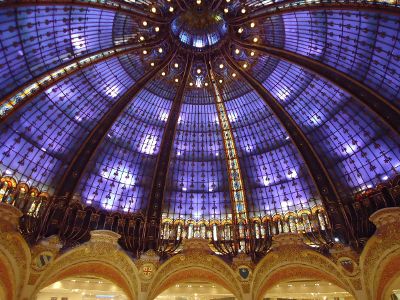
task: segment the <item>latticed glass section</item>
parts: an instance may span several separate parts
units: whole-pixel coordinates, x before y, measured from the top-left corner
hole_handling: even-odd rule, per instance
[[[20,208],[33,224],[46,212],[46,224],[38,225],[37,237],[58,233],[68,246],[85,241],[90,230],[107,228],[121,233],[121,245],[136,255],[150,249],[166,254],[179,252],[183,238],[205,238],[216,253],[232,256],[240,252],[251,253],[254,259],[270,249],[272,236],[285,232],[299,232],[310,245],[326,250],[333,242],[362,243],[370,230],[357,222],[373,212],[363,206],[364,200],[384,186],[385,190],[377,198],[386,200],[375,207],[389,206],[394,203],[392,192],[397,183],[391,179],[400,173],[399,103],[400,93],[400,41],[399,4],[395,1],[207,1],[88,1],[0,1],[0,200]],[[78,238],[66,229],[80,223],[82,235]]]

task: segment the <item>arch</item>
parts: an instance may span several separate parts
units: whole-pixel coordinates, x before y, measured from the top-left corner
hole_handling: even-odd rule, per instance
[[[337,264],[325,256],[307,247],[301,238],[298,234],[289,233],[276,236],[273,240],[272,250],[259,262],[254,272],[253,279],[251,283],[253,296],[253,299],[261,299],[266,290],[281,281],[303,278],[322,280],[328,281],[346,290],[354,296],[356,288],[351,283],[356,284],[345,276]]]
[[[272,221],[276,222],[280,220],[283,220],[282,216],[279,214],[274,214],[272,218]]]
[[[292,211],[288,211],[284,216],[284,220],[287,221],[288,221],[290,216],[294,217],[298,217],[297,216],[296,212]]]
[[[10,183],[11,187],[15,187],[17,186],[17,182],[14,178],[9,176],[6,176],[1,178],[1,182],[5,182]]]
[[[120,236],[113,232],[105,230],[91,231],[91,240],[88,242],[70,250],[55,259],[41,275],[36,283],[33,294],[35,295],[43,288],[57,281],[73,276],[81,276],[86,275],[95,276],[106,279],[114,283],[120,287],[130,299],[136,299],[138,294],[139,285],[138,270],[129,256],[119,248],[117,241]]]
[[[22,214],[18,209],[13,206],[8,204],[0,203],[0,290],[4,284],[7,297],[3,299],[19,299],[23,289],[27,284],[30,270],[31,258],[31,252],[27,243],[18,230],[18,221]]]
[[[0,250],[0,299],[15,299],[16,297],[15,293],[16,289],[15,279],[14,276],[11,265],[4,258]]]
[[[262,299],[264,294],[271,288],[276,285],[282,282],[301,279],[316,280],[327,281],[332,283],[342,288],[351,293],[352,293],[348,286],[344,284],[333,275],[329,273],[325,270],[318,269],[307,265],[293,263],[285,266],[280,267],[268,274],[261,286],[255,295],[255,299]]]
[[[384,299],[390,299],[390,287],[400,276],[400,250],[395,253],[386,258],[385,257],[385,262],[380,269],[376,274],[377,280],[377,287],[376,298],[377,300]]]
[[[400,214],[400,208],[396,207],[382,209],[371,215],[370,219],[375,225],[377,229],[373,236],[368,240],[360,257],[360,269],[363,275],[363,287],[368,295],[368,299],[384,299],[385,293],[390,284],[395,277],[399,275],[398,270],[400,270],[400,233],[398,229],[400,224],[399,218]]]
[[[150,284],[148,292],[148,299],[153,299],[162,292],[174,284],[187,280],[202,280],[215,283],[220,285],[235,295],[238,299],[242,299],[242,292],[238,281],[232,268],[219,258],[209,254],[195,252],[186,255],[184,254],[180,254],[173,257],[163,264],[156,273]]]
[[[88,263],[83,262],[71,265],[54,273],[50,276],[46,276],[45,280],[41,283],[37,290],[35,294],[36,294],[42,289],[54,283],[65,279],[71,277],[91,276],[103,279],[108,280],[116,285],[123,290],[125,294],[129,297],[129,299],[135,300],[138,297],[133,293],[128,281],[124,277],[120,269],[117,268],[111,264],[108,264],[102,261],[93,261]]]
[[[188,268],[176,271],[167,278],[161,283],[153,289],[149,299],[153,299],[163,292],[177,283],[181,283],[187,281],[201,281],[208,282],[219,285],[223,287],[232,293],[232,294],[237,295],[237,290],[233,289],[222,277],[216,274],[210,270],[207,270],[203,268],[194,267],[192,268]]]
[[[28,184],[24,182],[19,182],[17,185],[17,189],[19,192],[26,193],[30,190],[30,188]]]

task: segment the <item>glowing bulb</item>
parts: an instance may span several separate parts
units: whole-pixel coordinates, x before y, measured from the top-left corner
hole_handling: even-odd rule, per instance
[[[199,6],[201,4],[201,0],[197,0],[196,2]]]
[[[175,68],[178,68],[179,66],[178,62],[177,64],[176,62],[174,65]]]
[[[163,51],[162,47],[161,49],[160,47],[158,50],[159,53],[162,53]]]
[[[255,55],[255,52],[253,51],[251,51],[250,55],[253,56]]]
[[[148,25],[147,21],[143,21],[142,25],[143,23],[143,26],[147,26]]]
[[[152,62],[150,64],[153,68],[155,64],[156,63]]]
[[[164,72],[162,72],[161,75],[164,76],[167,74]]]
[[[170,8],[169,6],[169,12],[173,12],[174,10],[175,9],[171,6]]]
[[[157,11],[155,7],[152,7],[151,10],[152,13],[156,13],[156,11]]]
[[[221,79],[220,78],[219,83],[222,84],[223,80]]]
[[[193,86],[193,82],[190,82],[189,85],[192,86]]]
[[[143,54],[146,55],[147,54],[147,50],[143,50]]]
[[[251,28],[254,28],[255,27],[255,23],[253,21],[250,25]]]
[[[223,69],[224,67],[223,63],[222,65],[221,63],[219,66],[220,69]]]
[[[229,12],[228,8],[224,8],[224,13],[228,13]]]
[[[232,73],[232,77],[236,77],[236,73]]]
[[[230,3],[230,0],[226,0],[227,3]]]
[[[235,53],[238,54],[240,54],[240,50],[239,49],[235,49]]]
[[[159,27],[155,27],[155,31],[158,32],[159,32],[160,28]]]
[[[258,42],[258,38],[256,37],[254,37],[253,40],[254,43],[257,43]]]
[[[244,63],[243,66],[243,68],[247,68],[248,67],[247,63]]]
[[[246,9],[244,8],[242,8],[241,11],[242,14],[246,13]]]
[[[178,77],[177,79],[176,77],[175,82],[178,83],[179,81]]]
[[[201,69],[197,69],[197,74],[200,74],[202,72]]]
[[[144,39],[144,36],[140,36],[139,40],[140,38],[140,41],[144,41],[145,37]]]
[[[205,86],[208,86],[208,82],[207,83],[206,81]]]
[[[238,33],[241,34],[242,33],[244,29],[241,27],[238,29]]]

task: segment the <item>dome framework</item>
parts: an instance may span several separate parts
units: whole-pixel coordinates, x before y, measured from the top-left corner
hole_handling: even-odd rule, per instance
[[[354,229],[355,217],[350,208],[356,194],[397,175],[400,167],[399,142],[399,101],[400,87],[398,3],[393,2],[285,1],[274,3],[255,1],[179,1],[175,2],[72,1],[5,1],[1,3],[2,67],[4,72],[1,96],[3,199],[18,199],[22,184],[25,192],[35,190],[34,197],[45,194],[51,201],[42,212],[45,223],[30,230],[38,237],[61,231],[72,244],[84,240],[88,230],[97,223],[126,234],[125,247],[136,253],[152,249],[167,253],[175,253],[184,237],[201,237],[209,239],[217,253],[231,255],[244,252],[261,255],[269,249],[271,236],[286,231],[302,231],[310,243],[324,248],[335,239],[358,246],[361,242]],[[209,23],[216,14],[223,23],[196,26],[196,40],[201,40],[201,28],[205,28],[205,40],[209,41],[209,27],[221,33],[215,46],[195,43],[183,45],[180,33],[174,32],[174,21],[187,11],[201,9],[210,13]]]

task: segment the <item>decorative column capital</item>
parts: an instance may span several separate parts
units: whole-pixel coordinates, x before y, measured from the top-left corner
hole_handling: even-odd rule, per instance
[[[140,259],[139,260],[143,262],[148,262],[156,264],[158,264],[160,260],[160,256],[153,250],[151,249],[140,255]]]
[[[277,248],[290,246],[291,247],[300,247],[304,248],[306,245],[300,235],[296,233],[283,233],[272,237],[272,249],[276,249]]]
[[[4,203],[0,203],[0,232],[14,232],[18,231],[19,221],[20,217],[22,216],[22,212],[20,210],[13,206],[9,204]]]
[[[106,243],[118,246],[118,241],[121,236],[121,235],[112,231],[106,230],[94,230],[90,232],[91,239],[90,237],[90,242],[99,243]]]
[[[400,223],[400,208],[398,207],[392,207],[388,208],[384,208],[377,211],[370,216],[369,220],[376,226],[377,230],[381,229],[387,225],[391,225],[396,223]]]
[[[197,238],[193,238],[191,239],[187,239],[183,240],[183,253],[186,254],[194,252],[205,254],[212,254],[212,252],[209,246],[209,241],[206,239]]]

